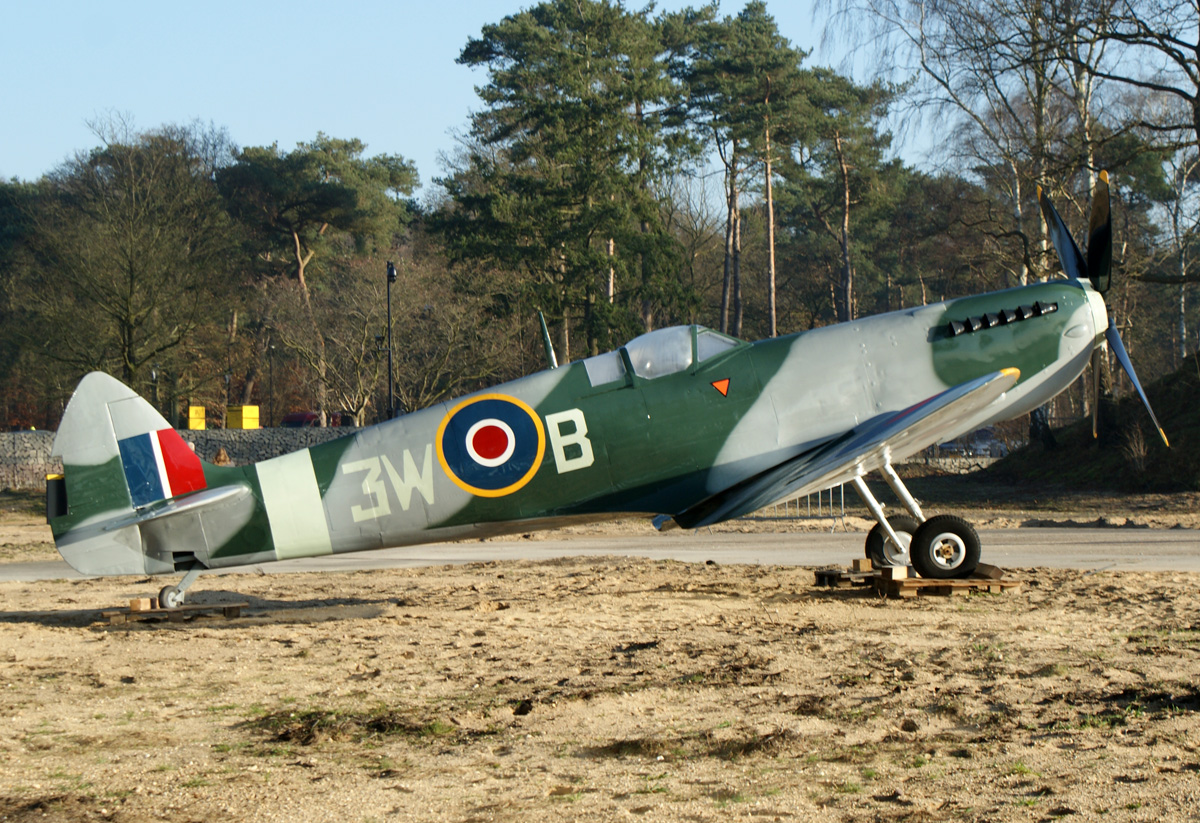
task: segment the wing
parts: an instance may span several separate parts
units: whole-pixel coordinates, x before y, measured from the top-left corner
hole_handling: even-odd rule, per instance
[[[875,418],[816,448],[782,463],[725,490],[674,516],[676,523],[686,528],[697,528],[747,514],[777,501],[820,490],[865,474],[889,463],[898,462],[945,438],[948,432],[954,432],[1011,388],[1019,378],[1018,369],[1005,369],[956,386],[898,413]]]

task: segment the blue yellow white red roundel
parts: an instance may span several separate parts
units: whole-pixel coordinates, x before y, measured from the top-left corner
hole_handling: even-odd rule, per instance
[[[440,423],[436,439],[437,455],[442,468],[456,485],[472,494],[487,497],[498,497],[513,493],[528,483],[540,467],[545,452],[545,433],[539,417],[527,404],[513,397],[500,394],[485,394],[464,401],[455,406]]]

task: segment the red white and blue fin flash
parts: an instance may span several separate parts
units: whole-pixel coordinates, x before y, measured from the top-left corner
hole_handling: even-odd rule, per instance
[[[206,482],[200,460],[174,429],[170,428],[118,440],[118,445],[122,464],[133,505],[139,507],[165,499],[206,488]]]

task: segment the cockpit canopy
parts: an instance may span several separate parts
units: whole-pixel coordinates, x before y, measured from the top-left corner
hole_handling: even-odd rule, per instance
[[[698,325],[662,328],[636,337],[624,346],[635,375],[644,379],[654,379],[686,370],[694,363],[698,363],[743,344],[738,340]],[[592,387],[623,380],[626,368],[618,350],[583,360]]]

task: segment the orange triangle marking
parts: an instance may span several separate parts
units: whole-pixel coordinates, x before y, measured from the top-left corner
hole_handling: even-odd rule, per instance
[[[724,396],[727,396],[729,387],[730,379],[726,378],[710,383],[714,388]]]

